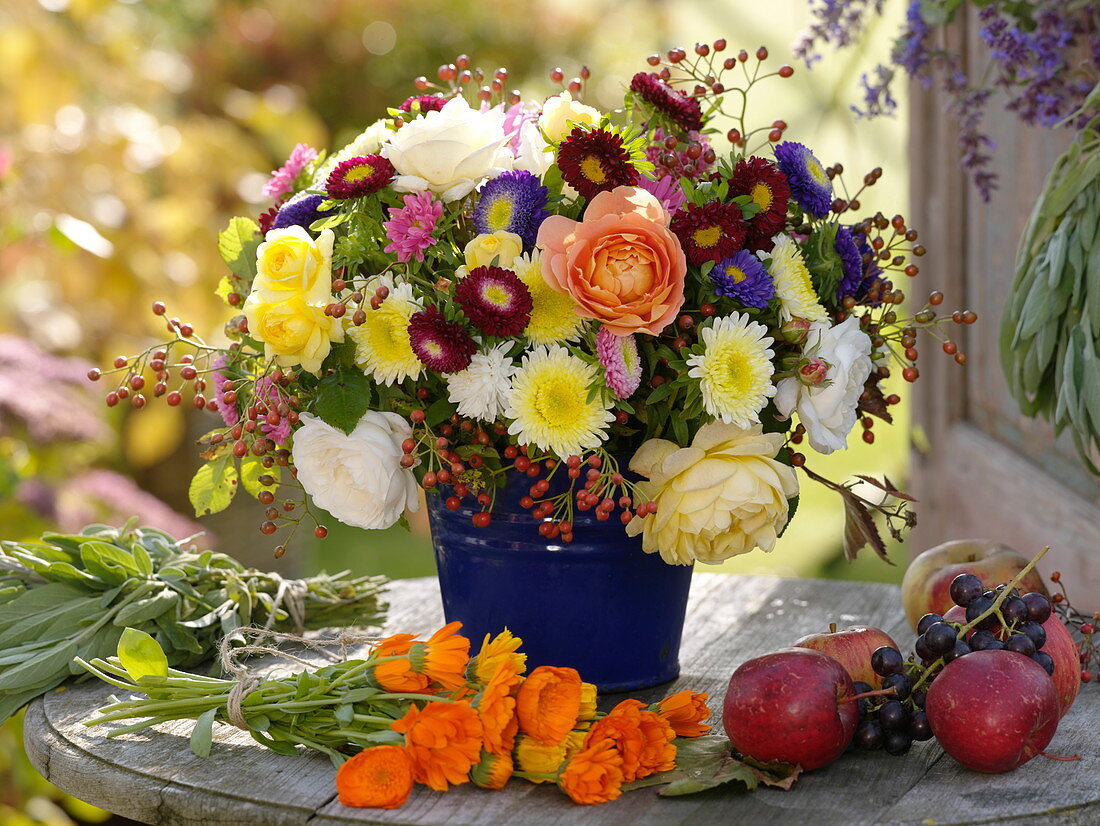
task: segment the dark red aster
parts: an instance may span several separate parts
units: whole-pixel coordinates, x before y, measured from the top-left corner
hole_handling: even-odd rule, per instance
[[[752,156],[738,161],[729,182],[731,196],[749,196],[762,210],[749,219],[746,246],[754,251],[770,251],[773,246],[771,239],[784,229],[791,190],[786,177],[775,163],[761,157]]]
[[[264,237],[271,228],[272,229],[281,204],[272,207],[258,216],[258,223],[260,234]]]
[[[398,107],[401,111],[408,112],[413,111],[414,103],[420,112],[436,111],[441,110],[447,102],[446,99],[437,95],[419,95],[409,97]]]
[[[454,295],[456,301],[472,324],[487,335],[502,337],[517,336],[527,327],[534,301],[529,290],[513,271],[494,266],[481,266],[472,270],[456,284]]]
[[[329,196],[336,199],[347,199],[361,197],[377,191],[390,183],[396,173],[393,165],[385,158],[375,153],[351,158],[338,164],[328,177],[326,184],[326,190]]]
[[[434,305],[412,315],[408,327],[411,348],[420,360],[431,370],[442,374],[459,372],[469,366],[478,347],[467,331],[458,322],[448,321]]]
[[[731,203],[711,202],[701,206],[690,203],[676,212],[671,221],[670,228],[680,241],[686,256],[692,264],[699,265],[707,261],[719,262],[743,248],[747,230],[746,223],[738,206]]]
[[[606,130],[577,127],[565,139],[558,150],[557,161],[563,179],[585,198],[590,199],[600,192],[610,190],[620,186],[635,186],[639,179],[638,172],[631,163],[629,153],[624,149],[621,137]]]
[[[701,106],[697,100],[675,89],[654,73],[639,72],[632,78],[630,89],[677,125],[687,132],[700,130],[704,127]]]

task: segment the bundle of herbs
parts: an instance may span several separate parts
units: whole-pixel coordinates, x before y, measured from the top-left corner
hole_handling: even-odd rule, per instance
[[[294,580],[250,569],[224,553],[197,550],[194,546],[156,529],[92,525],[78,535],[46,534],[36,543],[0,542],[0,723],[28,702],[82,671],[74,660],[107,657],[115,652],[125,628],[130,627],[152,634],[171,665],[192,666],[214,655],[219,638],[237,628],[250,625],[294,631],[332,627],[381,625],[386,606],[381,597],[387,581],[381,577],[352,577],[346,572]]]

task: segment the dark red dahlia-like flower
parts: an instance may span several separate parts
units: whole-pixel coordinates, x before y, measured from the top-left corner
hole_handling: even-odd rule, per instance
[[[632,79],[629,89],[687,132],[700,130],[704,127],[701,106],[697,100],[675,89],[654,73],[638,72]]]
[[[630,154],[623,147],[622,138],[614,133],[600,129],[589,130],[576,126],[559,147],[557,159],[563,180],[572,186],[586,199],[590,199],[600,192],[610,190],[620,186],[636,186],[640,175],[631,163]]]
[[[454,295],[456,301],[472,324],[484,333],[491,336],[510,337],[519,335],[529,323],[533,302],[529,289],[512,271],[494,266],[481,266],[472,270],[456,284]]]
[[[265,237],[267,233],[272,228],[279,210],[279,204],[272,207],[258,216],[258,223],[260,234]]]
[[[478,346],[460,323],[447,320],[434,305],[416,313],[411,317],[408,327],[411,348],[417,356],[429,369],[442,374],[459,372],[469,366]]]
[[[329,196],[336,199],[346,199],[362,197],[382,189],[392,181],[395,171],[389,160],[377,154],[370,154],[365,156],[354,157],[339,163],[329,176],[326,183],[326,190]]]
[[[729,182],[731,196],[750,196],[753,202],[760,207],[760,211],[749,219],[746,246],[755,251],[770,251],[773,245],[771,239],[784,229],[791,190],[786,177],[775,163],[761,157],[752,156],[738,161]]]
[[[743,248],[747,230],[746,223],[738,206],[731,203],[712,202],[703,205],[689,204],[675,213],[670,224],[671,231],[677,236],[688,259],[692,264],[699,265],[707,261],[719,262]]]
[[[398,107],[401,111],[408,112],[412,112],[415,108],[420,112],[436,111],[441,110],[448,100],[437,95],[416,95],[408,98]]]

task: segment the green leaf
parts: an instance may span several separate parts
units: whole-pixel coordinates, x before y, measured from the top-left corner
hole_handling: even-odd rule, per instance
[[[668,784],[660,794],[667,797],[693,794],[731,783],[738,783],[751,791],[761,784],[789,789],[801,771],[799,767],[782,764],[764,764],[735,757],[729,739],[719,734],[695,738],[678,738],[675,742],[677,749],[677,768],[657,774],[624,786],[625,790]]]
[[[226,454],[206,463],[199,468],[192,480],[189,489],[189,497],[197,517],[217,513],[228,507],[237,491],[238,483],[238,475],[232,454]]]
[[[197,718],[190,740],[190,746],[193,753],[201,758],[209,757],[212,743],[213,725],[218,708],[211,708]]]
[[[322,380],[318,385],[317,394],[310,410],[328,424],[349,434],[353,431],[361,418],[370,406],[371,398],[371,383],[361,371],[354,371],[333,373]]]
[[[310,230],[314,232],[318,232],[336,227],[347,221],[350,216],[349,212],[338,214],[318,219],[310,225]]]
[[[264,467],[260,458],[248,453],[240,461],[240,481],[247,492],[254,497],[258,497],[262,491],[275,491],[277,484],[268,486],[260,483],[259,478],[264,475],[273,475],[271,470]]]
[[[255,275],[256,258],[256,250],[260,242],[258,225],[250,219],[238,216],[231,219],[227,228],[218,235],[218,251],[232,273],[246,285],[250,285]]]
[[[133,681],[138,682],[144,676],[168,677],[168,663],[165,653],[153,637],[147,633],[134,628],[127,628],[123,632],[118,645],[117,654],[119,660]]]
[[[443,395],[425,410],[425,421],[428,426],[433,427],[438,425],[449,419],[457,411],[457,406]]]

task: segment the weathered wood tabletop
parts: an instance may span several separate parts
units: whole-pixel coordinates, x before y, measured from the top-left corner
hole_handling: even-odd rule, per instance
[[[436,824],[563,826],[570,824],[812,824],[816,826],[875,824],[969,824],[973,823],[1100,824],[1100,689],[1086,686],[1047,750],[1054,754],[1081,753],[1081,762],[1060,762],[1037,758],[1014,772],[990,776],[967,771],[950,759],[934,741],[919,743],[904,757],[853,751],[826,768],[804,775],[789,792],[763,788],[752,794],[720,789],[689,797],[660,798],[653,788],[630,792],[608,805],[577,807],[556,789],[513,780],[502,792],[488,792],[466,784],[443,794],[418,787],[404,807],[391,811],[345,808],[335,800],[334,771],[327,758],[314,754],[290,757],[273,754],[231,726],[216,726],[211,757],[202,760],[189,751],[190,722],[181,722],[109,739],[104,728],[81,725],[113,690],[91,682],[49,693],[29,706],[24,741],[30,759],[44,776],[67,792],[111,811],[151,824]],[[721,701],[730,672],[746,659],[789,644],[801,635],[826,628],[829,622],[876,625],[887,631],[906,649],[914,640],[904,621],[897,587],[844,582],[695,574],[682,651],[682,675],[675,683],[633,696],[653,699],[686,688],[710,692],[719,732]],[[435,579],[394,582],[388,631],[431,632],[443,622]]]

